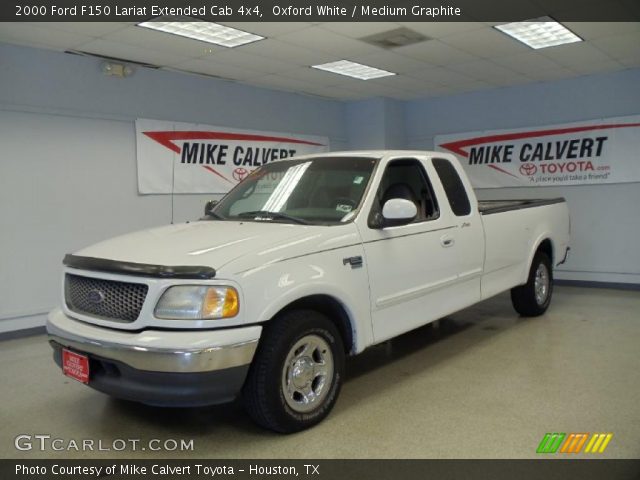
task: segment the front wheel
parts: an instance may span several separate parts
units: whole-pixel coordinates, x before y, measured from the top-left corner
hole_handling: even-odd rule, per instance
[[[538,316],[544,314],[548,308],[551,300],[553,289],[553,281],[551,261],[548,255],[543,252],[537,252],[534,257],[529,274],[527,284],[511,289],[511,298],[514,309],[522,316]]]
[[[283,433],[291,433],[308,428],[318,423],[328,415],[336,401],[340,390],[344,373],[344,350],[341,337],[335,325],[325,316],[317,312],[308,310],[297,310],[284,313],[271,321],[266,327],[243,389],[243,399],[247,412],[260,426]]]

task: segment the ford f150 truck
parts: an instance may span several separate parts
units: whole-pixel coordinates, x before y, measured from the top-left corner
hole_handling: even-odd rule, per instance
[[[112,396],[158,406],[200,406],[230,401],[240,395],[250,416],[261,426],[281,432],[293,432],[312,426],[327,416],[337,399],[343,381],[345,357],[510,289],[514,309],[524,317],[544,314],[552,298],[554,267],[567,259],[570,224],[565,199],[478,201],[462,168],[454,156],[435,152],[391,151],[358,151],[315,155],[275,161],[256,169],[217,203],[208,202],[201,220],[141,231],[102,242],[65,257],[61,307],[49,313],[47,329],[55,360],[64,373]]]

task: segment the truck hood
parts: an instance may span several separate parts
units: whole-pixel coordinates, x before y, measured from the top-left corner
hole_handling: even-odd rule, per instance
[[[136,232],[107,240],[78,251],[75,255],[138,263],[175,266],[182,265],[212,266],[218,273],[233,273],[248,268],[252,268],[268,262],[279,261],[328,249],[360,243],[356,228],[353,223],[335,226],[323,226],[301,225],[272,222],[199,221],[160,227]],[[237,263],[237,268],[233,268],[233,261],[243,259]]]

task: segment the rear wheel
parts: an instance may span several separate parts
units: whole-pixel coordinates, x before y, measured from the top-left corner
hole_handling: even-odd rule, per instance
[[[526,284],[512,289],[511,292],[511,298],[514,309],[523,316],[538,316],[544,314],[550,304],[553,290],[553,278],[552,274],[551,261],[548,255],[543,252],[537,252],[534,257]]]
[[[265,329],[243,389],[243,399],[247,412],[260,426],[283,433],[290,433],[308,428],[318,423],[326,417],[334,406],[341,387],[344,369],[344,350],[341,337],[335,325],[325,316],[315,311],[299,310],[285,313],[271,321]]]

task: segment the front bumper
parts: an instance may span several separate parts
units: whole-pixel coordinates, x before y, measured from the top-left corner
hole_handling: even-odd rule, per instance
[[[49,314],[47,328],[56,363],[61,366],[62,347],[90,356],[89,386],[116,397],[159,406],[188,406],[209,405],[233,400],[241,389],[257,346],[262,327],[257,326],[218,330],[197,330],[179,331],[147,330],[140,332],[119,331],[89,324],[69,318],[58,308]]]

